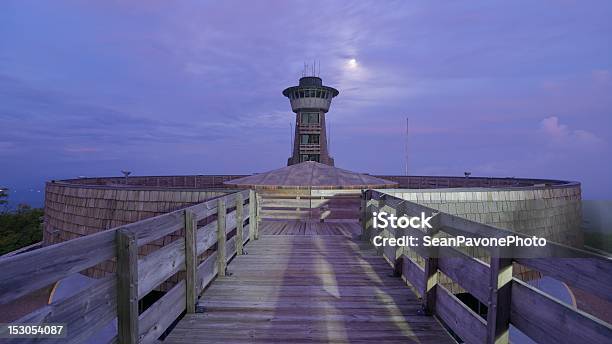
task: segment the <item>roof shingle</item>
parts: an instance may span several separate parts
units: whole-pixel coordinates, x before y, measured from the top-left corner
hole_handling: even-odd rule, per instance
[[[241,188],[276,189],[352,189],[375,188],[388,188],[397,187],[397,183],[383,179],[364,174],[357,173],[312,161],[308,161],[267,172],[237,179],[225,182],[226,185]]]

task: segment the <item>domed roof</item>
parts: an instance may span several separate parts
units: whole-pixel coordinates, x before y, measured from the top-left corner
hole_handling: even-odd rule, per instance
[[[397,183],[383,179],[364,174],[357,173],[312,161],[307,161],[301,163],[274,170],[268,172],[231,180],[224,183],[229,186],[240,188],[273,189],[354,189],[377,188],[390,188],[397,187]]]

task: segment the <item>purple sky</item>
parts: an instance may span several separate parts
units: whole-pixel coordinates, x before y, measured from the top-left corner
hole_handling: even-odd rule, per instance
[[[404,120],[410,116],[410,174],[460,175],[469,170],[475,176],[506,176],[572,179],[583,182],[584,198],[610,198],[612,161],[612,1],[542,1],[398,2],[294,1],[247,2],[159,1],[135,2],[17,1],[1,1],[0,13],[0,184],[15,189],[14,200],[41,189],[45,180],[80,176],[119,175],[122,168],[138,174],[214,174],[259,172],[283,166],[290,152],[290,122],[294,119],[282,90],[297,83],[304,61],[320,60],[323,82],[340,90],[327,117],[331,127],[331,151],[339,167],[368,173],[403,174],[404,162]]]

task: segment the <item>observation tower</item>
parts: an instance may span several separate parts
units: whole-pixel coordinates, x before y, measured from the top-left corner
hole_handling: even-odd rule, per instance
[[[337,89],[327,86],[323,86],[322,79],[315,76],[306,76],[299,79],[299,85],[287,88],[283,91],[283,95],[289,98],[292,110],[296,114],[295,131],[292,156],[288,160],[288,166],[306,161],[314,161],[333,166],[335,161],[329,154],[325,121],[326,114],[329,110],[332,99],[340,93]]]

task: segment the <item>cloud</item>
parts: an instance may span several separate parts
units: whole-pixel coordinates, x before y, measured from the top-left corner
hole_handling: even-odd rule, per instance
[[[64,151],[71,153],[93,153],[101,151],[101,149],[100,148],[90,147],[66,147],[65,149],[64,147]]]
[[[567,125],[561,124],[558,117],[554,116],[550,116],[542,120],[540,124],[540,128],[548,138],[552,140],[552,142],[559,144],[585,145],[594,146],[604,145],[605,141],[593,133],[586,130],[579,129],[575,130],[570,129]]]
[[[280,110],[276,110],[260,113],[251,113],[239,116],[237,120],[233,123],[226,123],[229,127],[240,128],[248,130],[252,130],[255,128],[287,128],[288,123],[295,121],[295,114],[290,110],[288,109],[284,111]],[[289,108],[289,103],[287,100],[287,105]]]
[[[14,143],[5,141],[0,141],[0,153],[5,152],[9,152],[13,151],[16,147]]]
[[[609,70],[601,69],[597,69],[599,70],[593,70],[592,72],[592,76],[594,80],[601,83],[605,83],[609,82],[612,78],[612,75]]]
[[[546,118],[541,121],[541,127],[544,132],[548,135],[559,140],[568,136],[568,130],[566,125],[560,125],[559,120],[556,116],[552,116]]]
[[[3,130],[3,136],[18,144],[37,143],[63,143],[67,140],[71,143],[76,142],[75,147],[91,147],[91,144],[82,144],[86,142],[98,144],[118,144],[122,145],[139,144],[146,142],[190,142],[204,137],[200,130],[217,128],[216,124],[203,121],[189,125],[184,125],[180,120],[170,116],[163,119],[158,119],[132,114],[120,108],[115,108],[111,105],[100,105],[93,102],[83,101],[71,94],[42,89],[30,85],[23,81],[6,77],[0,76],[0,95],[8,100],[0,104],[0,126]],[[220,137],[212,132],[205,138],[215,138]]]

